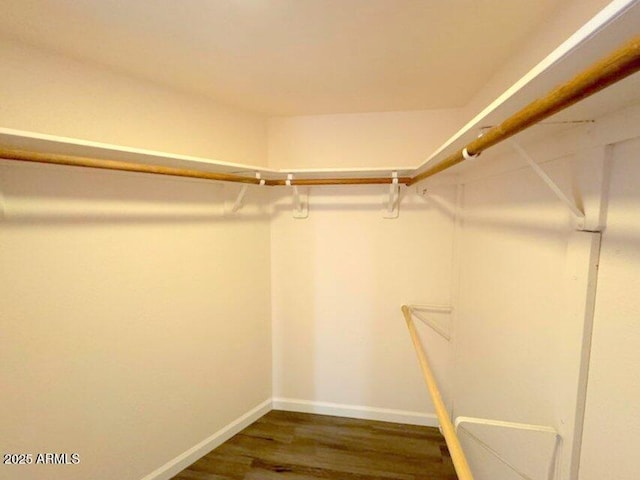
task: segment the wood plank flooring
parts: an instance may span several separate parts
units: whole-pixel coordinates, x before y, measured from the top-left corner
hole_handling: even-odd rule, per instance
[[[173,480],[396,480],[457,480],[444,439],[436,428],[317,415],[277,411],[269,413],[174,477]]]

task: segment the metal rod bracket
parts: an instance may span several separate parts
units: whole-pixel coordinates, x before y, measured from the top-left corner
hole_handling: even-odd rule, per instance
[[[234,214],[241,210],[244,205],[244,199],[249,186],[248,184],[243,184],[237,195],[235,200],[230,209],[230,213]],[[256,172],[255,175],[256,179],[259,180],[259,186],[265,186],[266,182],[261,176],[260,172]]]
[[[293,217],[297,219],[303,219],[308,217],[308,194],[307,190],[303,191],[297,186],[292,184],[293,178],[293,174],[289,173],[287,176],[286,185],[293,188]]]
[[[389,219],[393,219],[398,217],[399,213],[399,182],[398,175],[397,171],[392,171],[392,180],[389,186],[388,198],[385,203],[385,209],[383,215],[384,218]]]
[[[469,153],[466,147],[462,150],[462,155],[464,159],[465,160],[469,161],[470,160],[476,159],[480,154],[478,153],[472,155],[470,154]],[[482,134],[481,133],[478,137],[482,136]]]
[[[248,184],[244,184],[241,188],[231,209],[231,212],[234,213],[238,212],[242,207],[243,205],[243,201],[246,194],[247,188],[248,190]]]

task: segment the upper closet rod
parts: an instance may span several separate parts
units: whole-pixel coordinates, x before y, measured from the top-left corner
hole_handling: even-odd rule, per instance
[[[366,177],[362,178],[331,178],[309,179],[291,179],[291,185],[298,186],[340,185],[378,184],[390,184],[394,181],[392,177],[383,177],[373,178]],[[268,180],[266,185],[275,186],[282,186],[287,185],[286,180]],[[398,183],[407,185],[412,181],[412,177],[398,177]]]
[[[640,36],[637,36],[606,57],[541,98],[531,103],[500,124],[487,131],[480,137],[435,165],[412,177],[403,177],[398,179],[398,183],[410,185],[432,176],[461,162],[467,158],[472,157],[512,136],[640,70]],[[0,147],[0,158],[14,160],[147,173],[251,184],[260,184],[256,178],[237,175],[135,163],[15,150]],[[369,184],[390,184],[394,180],[390,177],[374,178],[352,178],[296,179],[291,181],[291,185],[346,185]],[[286,185],[286,180],[267,180],[266,185],[275,186]]]
[[[486,131],[483,135],[437,164],[412,178],[408,186],[434,175],[463,161],[468,157],[472,157],[541,121],[557,113],[640,70],[640,35],[628,42],[603,59],[597,62],[567,82],[557,87],[546,95],[534,101],[498,125]]]
[[[91,158],[66,155],[9,149],[0,146],[0,159],[52,164],[95,168],[120,171],[124,171],[184,177],[249,184],[260,184],[260,180],[254,177],[246,177],[241,175],[210,172],[172,167]],[[304,186],[319,185],[373,184],[390,184],[394,180],[390,177],[381,177],[379,178],[356,178],[344,179],[336,178],[314,179],[300,179],[291,181],[292,185],[300,185]],[[265,184],[271,186],[286,185],[286,180],[266,180]],[[411,181],[411,177],[399,177],[399,183],[407,184]]]
[[[172,167],[133,163],[126,162],[65,155],[16,150],[8,149],[0,147],[0,158],[4,159],[73,166],[87,167],[111,170],[145,173],[212,180],[253,184],[259,184],[260,180],[255,177],[245,177],[232,174],[218,173]]]

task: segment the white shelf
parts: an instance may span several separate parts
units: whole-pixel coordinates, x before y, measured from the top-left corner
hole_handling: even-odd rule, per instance
[[[419,172],[437,163],[477,138],[484,126],[496,125],[535,100],[589,67],[638,34],[640,30],[640,0],[618,0],[612,2],[570,37],[448,140],[419,167]],[[571,128],[571,122],[591,121],[640,101],[640,74],[636,74],[600,92],[555,115],[544,123],[519,134],[526,141],[543,134],[558,133],[562,130]],[[464,162],[447,171],[458,174],[466,168]]]
[[[273,174],[279,174],[279,171],[265,167],[253,165],[232,163],[212,159],[123,146],[72,138],[5,128],[0,128],[0,144],[6,147],[18,149],[104,159],[185,168],[189,168],[215,172],[234,173],[246,173],[251,175],[256,171]]]

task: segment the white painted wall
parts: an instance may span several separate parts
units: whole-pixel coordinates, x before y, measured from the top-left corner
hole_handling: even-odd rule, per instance
[[[596,305],[584,427],[582,435],[580,431],[584,365],[579,364],[584,334],[589,332],[588,295],[584,295],[589,260],[585,246],[592,234],[575,232],[567,211],[537,177],[506,146],[487,153],[460,177],[464,185],[463,225],[460,237],[460,287],[454,325],[454,414],[551,426],[563,436],[556,479],[637,478],[637,471],[628,457],[639,444],[637,416],[631,407],[640,396],[635,379],[637,329],[634,325],[638,311],[633,279],[638,270],[636,227],[638,176],[635,159],[638,153],[637,106],[597,120],[593,127],[572,129],[553,136],[552,131],[524,146],[570,196],[587,207],[587,218],[596,214],[591,180],[595,175],[593,159],[604,152],[597,144],[615,143],[607,227],[603,236],[596,296]],[[475,429],[483,440],[532,478],[544,478],[547,465],[537,456],[539,439],[514,432],[498,434]],[[461,437],[477,478],[516,478],[511,470],[495,460],[464,432]],[[580,473],[571,473],[579,464],[570,457],[582,439]]]
[[[270,252],[269,217],[262,206],[269,202],[262,191],[250,190],[241,217],[223,217],[223,202],[236,188],[208,182],[82,169],[0,162],[0,381],[3,386],[0,417],[0,452],[78,452],[81,460],[79,466],[0,466],[1,479],[139,479],[170,462],[271,397]],[[266,164],[266,123],[260,116],[232,110],[203,99],[5,41],[0,44],[0,126],[237,162]]]
[[[258,115],[226,107],[213,102],[208,98],[181,92],[151,82],[135,79],[96,65],[77,61],[0,38],[0,126],[10,128],[179,154],[198,156],[224,161],[260,165],[266,165],[267,135],[265,119]]]
[[[462,120],[459,109],[444,110],[330,115],[286,117],[271,117],[268,121],[269,142],[268,157],[269,166],[275,168],[331,168],[360,167],[396,167],[400,166],[415,167],[457,130]]]
[[[274,381],[273,391],[280,407],[321,411],[345,415],[360,415],[368,409],[370,417],[422,423],[433,423],[432,409],[400,310],[403,303],[449,303],[455,193],[451,187],[434,187],[432,199],[425,199],[403,187],[399,219],[384,219],[382,206],[388,187],[369,186],[356,188],[324,187],[311,189],[309,217],[304,220],[292,218],[291,200],[286,191],[278,191],[271,232],[272,262]],[[439,377],[446,378],[448,345],[442,339],[429,332],[424,332],[435,351]]]
[[[410,346],[395,327],[382,331],[378,316],[390,325],[399,304],[408,301],[442,302],[451,295],[456,298],[454,356],[434,338],[425,338],[446,397],[453,400],[453,414],[552,426],[564,437],[556,464],[555,479],[569,479],[577,465],[571,458],[580,438],[581,387],[583,336],[588,330],[588,269],[591,234],[577,233],[569,212],[506,145],[485,154],[460,180],[465,184],[463,227],[460,236],[460,290],[452,293],[437,281],[453,254],[436,232],[452,233],[451,218],[439,226],[437,213],[419,206],[420,213],[401,207],[400,219],[382,221],[376,213],[385,189],[311,189],[309,219],[293,220],[290,197],[281,197],[272,226],[272,266],[274,341],[274,396],[284,398],[283,407],[358,415],[362,406],[428,413],[432,411],[424,393]],[[603,241],[587,405],[580,478],[636,478],[634,467],[623,458],[639,445],[633,404],[640,396],[636,389],[634,351],[636,309],[633,278],[637,271],[634,218],[638,173],[633,162],[639,146],[637,142],[620,143],[615,149],[608,228]],[[543,127],[524,146],[580,205],[585,205],[590,219],[596,215],[593,186],[584,182],[594,174],[592,160],[601,152],[599,145],[633,136],[637,107],[598,120],[595,125],[577,128]],[[486,435],[497,442],[491,445],[534,478],[546,475],[554,460],[538,448],[550,439],[513,432]],[[469,438],[463,439],[479,478],[514,478],[514,473],[491,457]],[[287,119],[289,138],[302,157],[313,159],[312,143],[305,140],[313,130],[303,125],[298,136],[294,119]],[[405,253],[418,259],[414,268],[400,267],[394,260]],[[452,189],[442,187],[447,202],[453,202]],[[387,232],[385,221],[394,223],[393,236]],[[420,198],[404,191],[410,204]],[[371,345],[385,345],[383,352]],[[429,257],[439,251],[438,261]],[[371,368],[386,364],[389,369]]]
[[[638,274],[640,266],[640,165],[638,158],[640,151],[640,140],[636,139],[616,145],[613,151],[613,165],[611,178],[607,228],[603,235],[595,313],[595,317],[580,475],[580,480],[592,480],[606,478],[629,480],[638,478],[640,471],[634,459],[640,444],[640,416],[637,406],[640,399],[640,382],[637,371],[640,364],[640,323],[640,297],[638,293]]]
[[[1,452],[78,452],[82,461],[76,466],[0,466],[1,479],[138,479],[170,461],[271,397],[270,292],[269,218],[250,206],[254,213],[239,220],[222,216],[222,186],[207,182],[49,166],[1,164],[0,187],[4,197],[4,214],[0,229],[0,331],[0,377],[4,386],[0,416]],[[246,203],[260,201],[253,190]]]
[[[460,287],[455,326],[454,415],[549,426],[559,431],[564,438],[560,460],[564,473],[552,478],[567,479],[576,406],[583,319],[572,315],[573,308],[569,301],[570,291],[567,287],[568,257],[575,246],[569,212],[529,168],[466,182],[464,188],[464,210],[460,257]],[[462,434],[463,446],[469,455],[472,469],[480,480],[490,478],[511,479],[512,474],[507,467],[498,464],[474,441]],[[542,459],[530,453],[523,444],[513,452],[509,452],[515,437],[507,435],[491,446],[528,474],[547,471],[551,458]],[[556,179],[570,178],[570,162],[562,160],[545,165],[545,169]],[[484,162],[492,162],[488,154]]]
[[[455,191],[452,187],[440,186],[431,199],[419,197],[414,189],[403,188],[399,219],[383,219],[383,203],[388,195],[388,186],[358,187],[311,187],[309,218],[302,220],[293,218],[289,193],[285,188],[274,192],[275,211],[272,223],[272,258],[274,382],[273,389],[277,407],[433,424],[433,409],[423,384],[400,309],[403,303],[449,303]],[[456,130],[460,122],[458,110],[426,111],[269,118],[269,166],[279,168],[365,167],[414,166]],[[440,338],[421,326],[420,331],[436,347],[439,376],[445,379],[449,364],[449,346]]]

